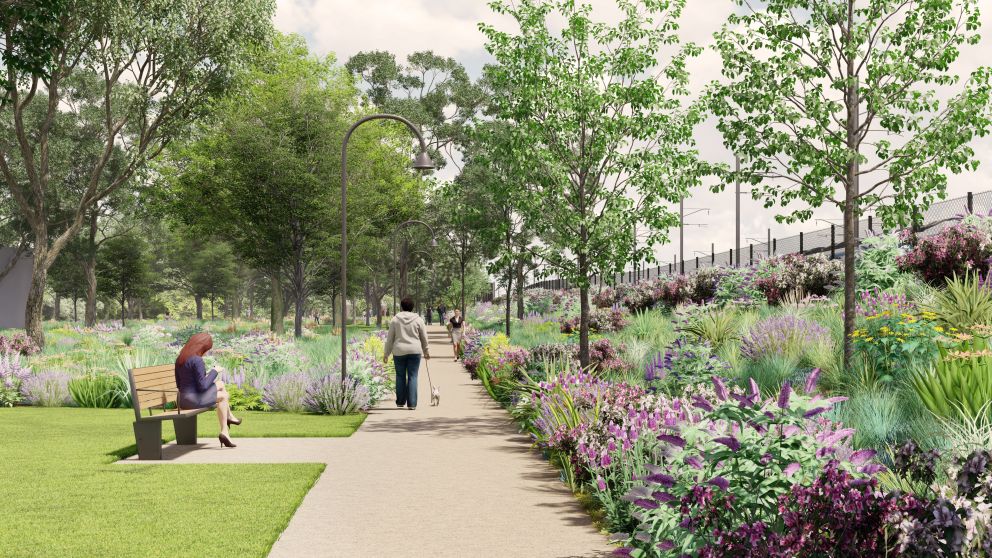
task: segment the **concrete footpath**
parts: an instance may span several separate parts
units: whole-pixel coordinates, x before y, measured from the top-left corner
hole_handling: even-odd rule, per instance
[[[183,463],[324,462],[328,466],[302,503],[271,551],[272,557],[455,557],[588,558],[608,556],[612,549],[558,477],[558,473],[530,447],[530,439],[519,434],[507,415],[453,359],[447,334],[441,326],[430,327],[431,359],[429,363],[431,378],[441,391],[441,405],[431,408],[427,373],[421,365],[418,408],[414,411],[396,408],[392,398],[382,401],[352,438],[312,439],[237,438],[237,451],[214,449],[216,441],[202,449],[184,452],[170,443],[165,449],[166,460]]]

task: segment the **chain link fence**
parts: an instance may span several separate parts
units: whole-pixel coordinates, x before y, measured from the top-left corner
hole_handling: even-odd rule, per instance
[[[593,277],[593,286],[630,283],[683,273],[691,273],[702,268],[715,267],[749,266],[765,258],[797,253],[806,254],[821,254],[833,259],[842,258],[844,253],[843,243],[844,226],[832,223],[829,227],[781,238],[772,238],[768,241],[743,245],[736,255],[733,248],[720,252],[711,251],[709,255],[698,256],[688,259],[650,267],[646,266],[628,270],[611,278]],[[916,230],[923,235],[932,234],[952,224],[968,213],[989,214],[992,210],[992,191],[984,191],[934,203],[914,219]],[[858,226],[859,239],[884,232],[879,221],[870,216],[859,221]],[[571,287],[568,281],[557,278],[550,278],[530,284],[525,288],[567,289]]]

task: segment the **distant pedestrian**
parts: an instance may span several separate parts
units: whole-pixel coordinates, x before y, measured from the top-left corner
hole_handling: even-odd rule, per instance
[[[432,319],[433,313],[430,307],[431,306],[427,306],[425,310],[426,321],[427,325],[432,325]]]
[[[461,356],[461,346],[464,330],[466,325],[460,313],[460,310],[456,308],[453,312],[453,315],[448,324],[452,342],[455,359],[457,361]]]
[[[430,359],[426,329],[421,317],[413,311],[415,302],[409,297],[401,300],[401,311],[391,320],[384,349],[384,362],[388,362],[388,358],[392,353],[396,377],[396,404],[399,409],[405,405],[411,410],[415,410],[417,405],[417,385],[419,368],[421,359]]]
[[[442,324],[445,322],[445,318],[447,309],[442,302],[437,308],[437,312],[439,317],[439,323]]]

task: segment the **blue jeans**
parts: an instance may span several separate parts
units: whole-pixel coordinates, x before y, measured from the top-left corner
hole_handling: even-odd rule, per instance
[[[396,402],[397,406],[401,406],[405,405],[414,409],[417,405],[417,382],[420,362],[422,355],[418,354],[409,354],[407,355],[394,355],[393,359],[396,375]]]

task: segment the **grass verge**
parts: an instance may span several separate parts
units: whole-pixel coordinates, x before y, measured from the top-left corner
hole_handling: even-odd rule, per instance
[[[14,408],[0,410],[0,493],[3,497],[3,518],[0,522],[0,555],[14,557],[57,556],[265,556],[303,498],[325,467],[320,464],[166,465],[114,465],[115,459],[133,452],[132,414],[131,410]],[[239,436],[349,436],[365,417],[341,417],[248,413]],[[218,429],[214,415],[201,415],[201,436],[209,436]],[[172,438],[172,428],[166,425],[163,434]]]

